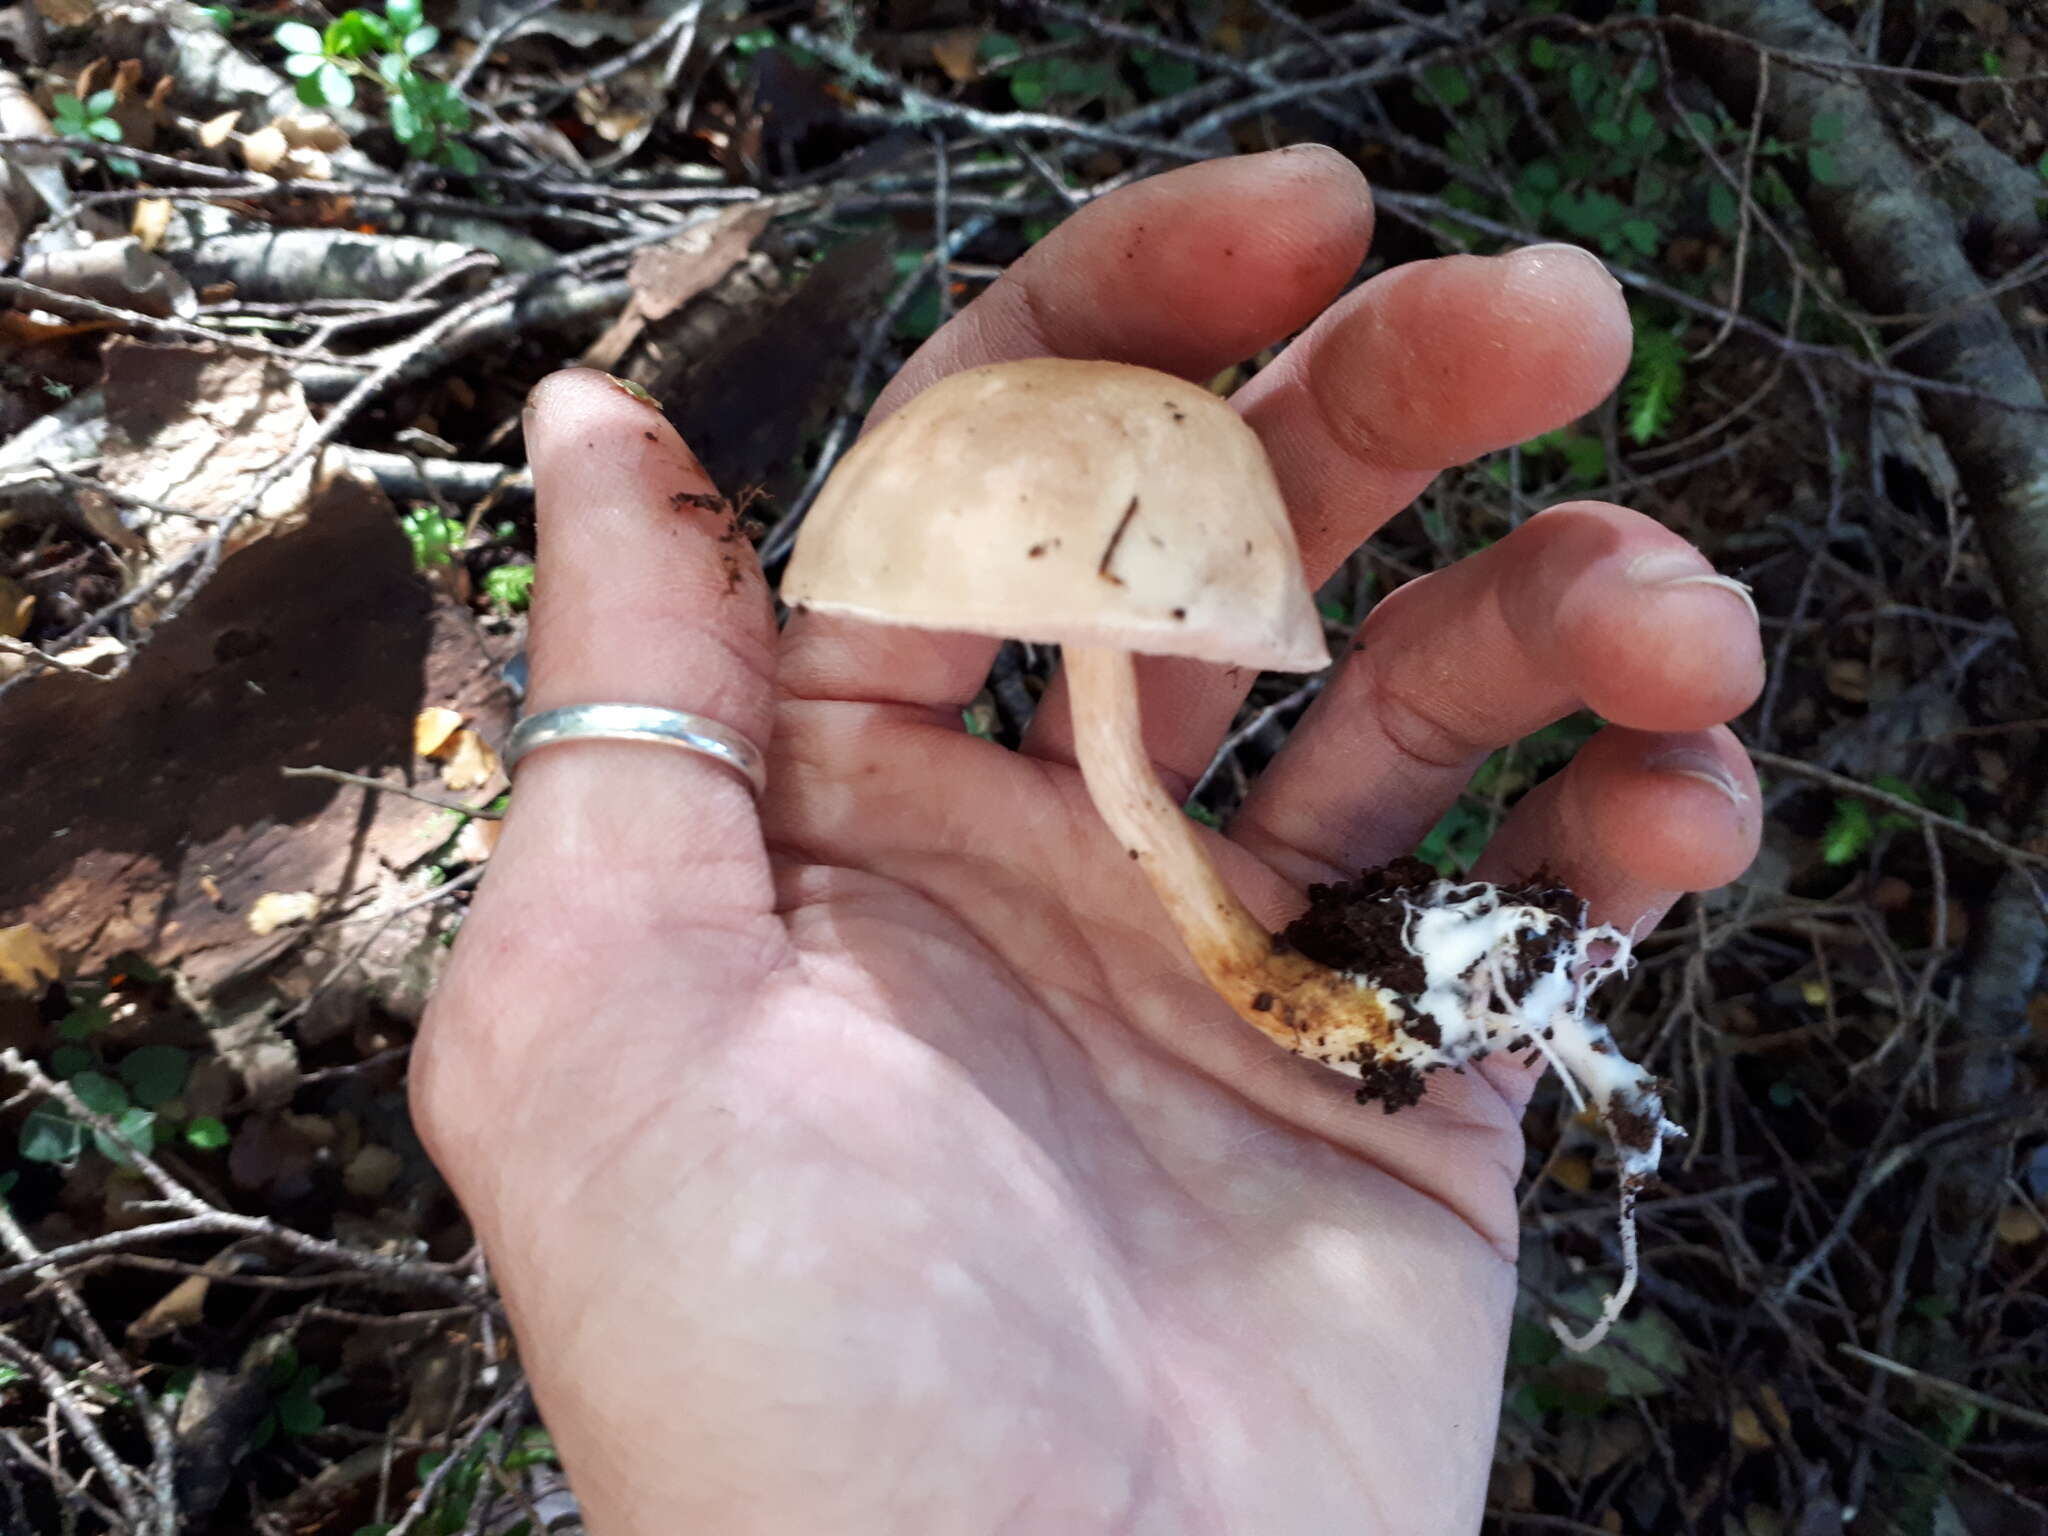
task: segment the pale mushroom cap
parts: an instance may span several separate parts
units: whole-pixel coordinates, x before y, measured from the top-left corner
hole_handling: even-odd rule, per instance
[[[863,439],[831,474],[800,532],[780,589],[788,604],[895,624],[1174,655],[1284,671],[1315,671],[1329,662],[1321,627],[1277,484],[1257,436],[1225,402],[1198,385],[1152,370],[1108,362],[1038,359],[971,369],[931,386]]]

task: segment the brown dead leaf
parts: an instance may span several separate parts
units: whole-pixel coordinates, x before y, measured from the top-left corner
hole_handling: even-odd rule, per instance
[[[35,0],[35,8],[47,23],[56,28],[82,27],[89,24],[94,18],[95,12],[93,0]]]
[[[487,862],[494,852],[502,830],[503,821],[495,819],[473,818],[465,823],[458,834],[452,851],[455,858],[465,863],[476,864]]]
[[[108,427],[101,476],[109,486],[155,504],[176,507],[204,519],[225,515],[242,504],[251,484],[289,453],[313,424],[301,387],[283,367],[268,359],[225,353],[203,344],[152,345],[114,337],[102,351]],[[309,461],[274,486],[236,531],[231,550],[301,523],[318,466]],[[149,552],[167,561],[211,535],[206,523],[189,518],[153,518],[145,527]]]
[[[140,243],[144,251],[154,253],[160,247],[167,232],[172,213],[172,205],[168,199],[147,198],[136,201],[131,221],[131,232]]]
[[[120,61],[115,68],[113,86],[119,99],[124,99],[133,94],[142,77],[143,71],[142,61],[137,58],[128,58]]]
[[[57,956],[39,931],[31,924],[19,924],[0,930],[0,985],[27,994],[39,992],[44,984],[59,977],[61,969]]]
[[[126,1337],[131,1344],[145,1342],[199,1322],[203,1314],[205,1302],[213,1277],[207,1273],[189,1275],[181,1280],[130,1325]]]
[[[216,149],[226,141],[235,128],[241,112],[237,109],[223,113],[200,124],[194,134],[202,146],[208,149]]]
[[[267,892],[258,897],[246,914],[245,923],[250,931],[260,937],[266,937],[280,928],[309,921],[318,914],[321,905],[319,895],[310,891]]]
[[[974,80],[979,76],[978,53],[985,29],[977,27],[961,27],[942,33],[930,43],[930,51],[934,60],[952,81],[965,84]]]
[[[326,180],[332,176],[332,160],[319,144],[331,141],[341,132],[329,120],[311,121],[318,113],[279,119],[243,137],[238,147],[247,168],[254,172],[284,179]],[[346,143],[345,135],[340,135],[340,143]]]
[[[454,735],[463,725],[463,715],[458,711],[442,706],[431,706],[419,712],[414,721],[414,750],[419,757],[432,758],[444,756]]]
[[[1730,1424],[1731,1436],[1736,1444],[1749,1451],[1766,1451],[1773,1443],[1772,1435],[1764,1428],[1761,1418],[1756,1409],[1744,1403],[1732,1412]]]
[[[1583,1194],[1590,1188],[1592,1177],[1591,1165],[1585,1158],[1573,1155],[1555,1158],[1550,1165],[1551,1176],[1562,1187],[1574,1193]]]
[[[671,239],[637,254],[629,267],[628,276],[634,298],[609,329],[590,346],[582,361],[589,366],[608,369],[616,365],[650,321],[661,320],[716,284],[747,254],[778,208],[773,199],[730,205],[695,223]]]
[[[291,148],[329,153],[346,147],[349,142],[347,134],[330,115],[314,111],[292,112],[277,119],[270,125],[279,131]]]
[[[2002,1210],[1997,1222],[1997,1234],[1999,1241],[2011,1246],[2024,1246],[2040,1240],[2045,1230],[2040,1216],[2026,1204],[2012,1203]]]
[[[16,583],[4,577],[0,577],[0,638],[17,639],[25,633],[35,605],[35,598]]]
[[[343,1183],[350,1193],[365,1199],[378,1199],[386,1193],[404,1167],[399,1154],[387,1147],[372,1143],[364,1146],[348,1162],[343,1171]]]
[[[476,731],[464,729],[456,733],[444,754],[443,783],[450,791],[463,792],[483,787],[499,770],[499,761],[496,754]]]

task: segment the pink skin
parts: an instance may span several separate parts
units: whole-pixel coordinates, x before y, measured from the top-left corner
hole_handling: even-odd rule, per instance
[[[765,804],[715,764],[641,745],[580,743],[529,760],[496,858],[423,1032],[413,1074],[417,1117],[493,1257],[539,1397],[597,1532],[1454,1532],[1478,1525],[1514,1279],[1523,1071],[1434,1078],[1426,1103],[1393,1117],[1355,1107],[1344,1080],[1274,1050],[1207,993],[1066,762],[1057,704],[1022,755],[971,738],[958,724],[991,646],[809,617],[777,641],[762,579],[713,518],[672,498],[711,487],[659,415],[591,373],[545,383],[527,423],[543,539],[533,629],[535,706],[626,698],[708,713],[773,746]],[[1488,858],[1496,874],[1548,863],[1575,881],[1601,919],[1630,927],[1742,868],[1758,837],[1753,778],[1722,723],[1756,692],[1758,637],[1741,600],[1713,586],[1647,587],[1627,574],[1637,555],[1684,546],[1621,508],[1559,510],[1386,605],[1216,856],[1262,922],[1298,911],[1302,882],[1410,847],[1480,753],[1588,700],[1618,724],[1512,815]],[[1610,389],[1625,357],[1625,320],[1614,288],[1579,256],[1433,262],[1347,296],[1240,402],[1272,448],[1315,571],[1330,567],[1447,463],[1567,421]],[[1068,222],[919,354],[890,400],[955,368],[1053,349],[1207,373],[1315,320],[1361,258],[1371,221],[1363,184],[1340,158],[1313,149],[1188,168],[1105,199]],[[1185,774],[1211,751],[1245,679],[1170,663],[1152,670],[1147,703],[1164,767]]]

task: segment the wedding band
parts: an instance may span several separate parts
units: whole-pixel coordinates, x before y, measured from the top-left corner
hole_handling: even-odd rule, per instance
[[[676,747],[713,759],[743,775],[758,797],[766,788],[765,760],[760,750],[742,734],[704,716],[656,707],[626,704],[585,704],[549,710],[520,719],[509,735],[502,759],[508,775],[522,758],[539,748],[576,740],[625,740],[653,742]]]

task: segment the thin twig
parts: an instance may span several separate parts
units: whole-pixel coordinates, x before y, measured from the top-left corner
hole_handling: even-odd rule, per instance
[[[1771,769],[1822,784],[1844,794],[1856,796],[1928,826],[1946,836],[1970,844],[2010,864],[2039,868],[2048,867],[2048,855],[2038,854],[2003,841],[1987,833],[1897,795],[1799,759],[1753,747],[1747,751],[1756,762]]]

